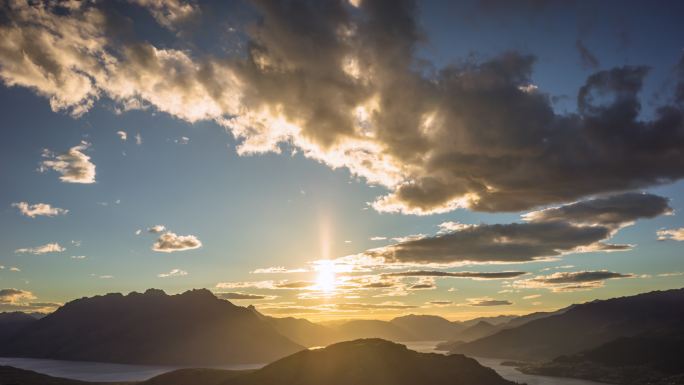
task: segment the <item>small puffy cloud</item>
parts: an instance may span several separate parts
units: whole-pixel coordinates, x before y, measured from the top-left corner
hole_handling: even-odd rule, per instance
[[[470,306],[478,306],[482,307],[493,306],[501,306],[512,305],[513,303],[507,300],[497,300],[486,297],[484,298],[469,298],[467,304]]]
[[[182,145],[187,145],[190,141],[189,137],[183,136],[179,138],[174,140],[174,143]]]
[[[271,296],[251,294],[247,293],[237,292],[229,292],[225,293],[214,293],[219,298],[229,300],[256,300],[273,299],[277,297]]]
[[[28,248],[23,248],[15,250],[15,253],[20,254],[33,254],[38,255],[50,253],[58,253],[67,250],[58,243],[49,243],[44,245]]]
[[[17,267],[11,267],[10,266],[9,271],[16,272],[20,272],[21,270]]]
[[[544,288],[556,292],[562,292],[584,290],[588,290],[603,287],[605,281],[611,279],[630,278],[634,278],[636,275],[618,273],[605,270],[598,271],[559,272],[548,275],[543,275],[523,280],[514,281],[513,286],[517,288]]]
[[[115,277],[112,275],[98,275],[100,276],[96,276],[100,279],[112,279]]]
[[[125,142],[127,140],[128,136],[126,132],[121,130],[122,131],[118,131],[115,133],[119,136],[120,140]]]
[[[667,240],[684,241],[684,227],[680,228],[674,229],[665,229],[657,231],[658,240]]]
[[[91,146],[88,142],[82,141],[79,145],[72,147],[67,152],[56,155],[49,151],[44,151],[43,156],[47,159],[41,162],[41,170],[46,170],[51,169],[61,174],[60,180],[67,183],[75,183],[88,184],[95,183],[96,167],[90,160],[90,157],[83,152]]]
[[[77,260],[83,260],[87,258],[86,256],[82,255],[75,255],[70,257],[72,258],[70,259]]]
[[[17,203],[12,203],[12,207],[16,207],[20,212],[23,215],[31,218],[35,218],[37,216],[54,216],[67,214],[69,210],[55,207],[53,207],[49,204],[43,203],[30,204],[27,202],[19,202]]]
[[[372,241],[380,241],[388,239],[386,238],[388,237],[380,236],[374,236],[369,239]]]
[[[201,241],[194,235],[178,235],[172,232],[167,232],[160,235],[160,236],[154,244],[152,250],[160,252],[164,252],[168,253],[173,252],[189,250],[200,248],[202,245]]]
[[[188,275],[189,274],[185,271],[180,269],[172,269],[172,270],[166,273],[161,273],[157,275],[157,277],[162,278],[166,278],[179,277]]]
[[[155,225],[153,226],[148,228],[147,231],[150,233],[161,233],[165,231],[166,229],[167,228],[163,225]]]
[[[136,133],[134,137],[135,139],[136,145],[141,146],[143,142],[142,137],[140,133]]]
[[[254,270],[249,273],[254,274],[280,274],[301,273],[309,271],[303,268],[298,268],[290,269],[280,266],[275,267],[259,268]]]

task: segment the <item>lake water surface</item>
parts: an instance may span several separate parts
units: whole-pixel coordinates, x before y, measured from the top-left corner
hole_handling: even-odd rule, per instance
[[[93,382],[111,382],[142,381],[161,374],[178,369],[184,368],[186,366],[157,366],[102,363],[41,359],[21,358],[6,358],[0,357],[0,365],[12,366],[53,376]],[[500,365],[503,359],[475,358],[483,365],[492,368],[505,379],[530,385],[606,385],[601,383],[574,379],[529,375],[518,372],[514,367]],[[434,347],[440,341],[411,341],[413,342],[401,342],[410,349],[421,352],[427,352],[444,353],[435,351]],[[258,369],[266,364],[246,364],[215,367],[219,369],[238,370]]]

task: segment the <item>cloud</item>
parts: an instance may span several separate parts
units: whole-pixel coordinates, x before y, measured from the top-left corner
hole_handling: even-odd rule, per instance
[[[389,276],[412,277],[446,277],[463,278],[486,279],[501,279],[514,278],[526,274],[525,272],[514,271],[498,272],[457,272],[431,271],[422,270],[420,271],[409,271],[393,273],[387,273],[382,275]]]
[[[527,300],[539,298],[542,296],[539,294],[535,294],[533,295],[528,295],[523,297],[523,299]]]
[[[152,246],[152,250],[160,252],[164,252],[168,253],[173,252],[189,250],[200,248],[202,245],[201,241],[194,235],[178,235],[172,232],[167,232],[162,234]]]
[[[501,306],[512,305],[513,303],[507,300],[500,300],[492,299],[487,297],[485,298],[468,298],[468,306],[479,306],[483,307],[492,306]]]
[[[138,146],[142,145],[143,142],[142,137],[140,133],[136,133],[134,137],[137,146],[138,144]]]
[[[237,289],[252,288],[278,290],[296,290],[309,289],[314,287],[315,283],[307,281],[291,281],[285,280],[279,281],[268,280],[264,281],[252,281],[230,282],[221,282],[215,285],[217,289]]]
[[[15,253],[20,254],[32,254],[39,255],[49,253],[58,253],[67,250],[58,243],[49,243],[47,244],[30,248],[23,248],[15,250]]]
[[[274,299],[276,296],[270,296],[250,294],[246,293],[236,292],[230,292],[226,293],[214,293],[217,297],[228,300],[255,300],[270,299]]]
[[[194,1],[172,0],[129,0],[130,2],[146,8],[159,24],[171,30],[175,30],[178,24],[186,22],[191,18],[195,16],[200,12],[200,8]]]
[[[75,255],[70,257],[72,258],[70,259],[78,260],[82,260],[87,258],[86,256],[82,255]]]
[[[657,231],[658,240],[667,240],[684,241],[684,227],[680,228],[674,229],[665,229]]]
[[[281,266],[276,267],[272,267],[255,269],[256,270],[249,272],[252,274],[280,274],[301,273],[306,272],[309,270],[301,268],[289,269]]]
[[[0,26],[0,76],[6,85],[26,87],[49,99],[52,109],[81,117],[102,96],[126,106],[149,106],[187,121],[213,120],[225,127],[239,140],[238,153],[243,155],[282,151],[283,146],[291,146],[306,156],[334,168],[347,167],[352,174],[389,189],[389,194],[377,198],[371,206],[381,211],[421,214],[444,212],[461,206],[480,211],[517,211],[572,201],[597,194],[638,189],[684,178],[684,141],[681,104],[660,104],[651,118],[641,117],[639,93],[648,69],[637,66],[619,67],[591,74],[577,93],[578,113],[556,113],[550,97],[540,88],[529,93],[535,57],[513,52],[475,62],[471,60],[442,67],[430,62],[435,71],[417,71],[419,46],[427,39],[418,24],[418,6],[411,0],[387,3],[368,0],[353,8],[342,2],[253,2],[258,22],[242,32],[245,49],[228,58],[217,58],[198,52],[157,47],[145,40],[135,40],[131,20],[114,14],[103,2],[83,2],[66,7],[45,3],[10,2]],[[194,2],[135,0],[148,9],[160,25],[182,32],[185,19],[202,16]],[[677,79],[675,89],[684,89],[684,81]]]
[[[548,289],[554,292],[560,292],[584,290],[588,290],[603,287],[605,281],[610,279],[629,278],[635,278],[634,274],[624,274],[612,272],[604,270],[598,271],[559,272],[548,275],[537,276],[529,279],[514,281],[513,286],[519,288],[543,288]]]
[[[121,140],[125,142],[127,139],[127,133],[124,131],[117,131],[116,133],[119,137]]]
[[[300,289],[312,287],[315,283],[314,282],[304,281],[287,281],[283,282],[279,282],[274,284],[274,288],[279,289]]]
[[[45,313],[53,311],[62,304],[59,303],[30,302],[37,298],[32,292],[24,290],[12,288],[7,288],[5,289],[0,289],[0,312],[5,311],[9,311],[38,312]]]
[[[626,193],[577,202],[572,204],[535,211],[523,215],[523,220],[535,222],[562,221],[575,224],[597,226],[621,226],[631,223],[640,218],[652,218],[662,215],[672,214],[673,212],[668,199],[654,194],[638,193]]]
[[[28,217],[33,218],[37,216],[52,216],[63,215],[69,212],[69,210],[55,207],[53,207],[49,204],[43,203],[30,204],[26,202],[20,202],[16,203],[12,203],[12,207],[18,208],[21,214]]]
[[[155,225],[153,226],[148,228],[147,231],[150,233],[161,233],[165,231],[166,229],[167,228],[163,225]]]
[[[384,302],[379,304],[365,303],[344,303],[336,304],[335,308],[339,310],[348,311],[381,310],[399,310],[417,308],[420,306],[411,305],[407,305],[403,303],[399,302]]]
[[[388,237],[380,236],[374,236],[369,239],[372,241],[380,241],[388,239],[386,238]]]
[[[594,69],[598,68],[600,63],[594,54],[586,47],[582,41],[578,39],[575,45],[580,56],[581,61],[582,65],[585,69]]]
[[[362,255],[368,258],[381,258],[387,263],[443,264],[474,263],[506,263],[527,262],[558,257],[568,253],[629,250],[632,246],[605,243],[621,228],[640,218],[651,218],[672,212],[667,199],[656,195],[635,193],[625,193],[583,201],[533,212],[523,215],[524,223],[445,226],[434,236],[405,240],[398,243],[365,251]]]
[[[161,273],[157,275],[157,277],[162,278],[166,278],[179,277],[188,275],[187,271],[186,271],[179,269],[172,269],[172,270],[166,273]]]
[[[12,304],[29,300],[35,299],[36,297],[30,291],[26,291],[18,289],[9,288],[7,289],[0,289],[0,303],[5,304]]]
[[[453,303],[452,301],[444,300],[433,300],[435,301],[430,301],[426,303],[428,304],[438,306],[445,306],[452,305]]]
[[[95,183],[96,166],[90,161],[90,157],[82,153],[91,146],[88,142],[83,141],[78,145],[70,148],[67,152],[57,155],[49,151],[44,151],[43,156],[47,159],[41,162],[41,170],[51,169],[61,174],[60,180],[67,183],[73,183],[90,184]]]
[[[407,289],[412,290],[429,290],[436,289],[436,285],[433,283],[417,283],[412,285]]]

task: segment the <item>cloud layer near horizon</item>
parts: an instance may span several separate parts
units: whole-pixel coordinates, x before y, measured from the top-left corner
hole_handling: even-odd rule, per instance
[[[27,87],[48,98],[53,109],[79,116],[87,112],[99,98],[108,97],[127,109],[150,106],[186,121],[215,120],[240,140],[239,154],[279,151],[287,144],[332,167],[347,167],[354,174],[388,188],[389,193],[372,203],[376,210],[420,214],[449,211],[459,206],[481,211],[519,211],[549,204],[567,202],[594,194],[635,189],[684,178],[684,112],[684,93],[675,93],[669,103],[660,105],[651,120],[639,117],[641,104],[638,95],[649,69],[639,66],[627,66],[601,71],[589,76],[577,95],[578,113],[561,115],[553,110],[549,96],[530,83],[535,57],[512,51],[487,60],[418,71],[416,50],[426,40],[417,21],[417,5],[411,1],[365,0],[357,7],[342,1],[282,2],[252,1],[259,19],[243,32],[245,51],[230,57],[203,56],[186,49],[160,48],[135,35],[130,16],[102,3],[42,3],[12,2],[3,6],[0,28],[0,76],[7,85]],[[60,172],[63,182],[94,183],[94,166],[83,153],[85,143],[43,162],[44,166]],[[138,0],[164,28],[179,32],[185,20],[202,15],[199,5]],[[603,236],[584,229],[569,236],[589,241]],[[681,78],[673,88],[684,89]]]

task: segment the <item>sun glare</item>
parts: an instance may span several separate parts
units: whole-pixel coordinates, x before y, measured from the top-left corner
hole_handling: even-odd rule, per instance
[[[320,290],[324,292],[329,293],[334,292],[337,284],[336,279],[336,267],[334,262],[329,260],[322,260],[317,262],[315,268],[317,272],[316,283],[316,287]]]

